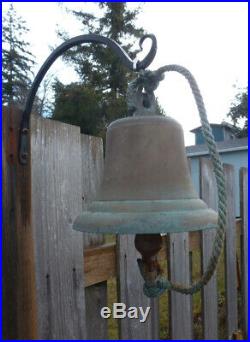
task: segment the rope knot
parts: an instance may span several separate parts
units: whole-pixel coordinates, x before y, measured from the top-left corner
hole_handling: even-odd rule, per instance
[[[164,74],[162,73],[158,70],[154,71],[146,70],[141,70],[139,73],[137,80],[137,84],[139,87],[143,87],[145,89],[146,93],[151,94],[156,90],[159,85],[159,82],[164,79]]]
[[[136,79],[132,81],[128,84],[127,95],[127,100],[128,110],[130,114],[135,116],[140,115],[155,115],[156,111],[156,100],[154,94],[155,89],[157,89],[160,81],[164,79],[164,74],[159,70],[154,71],[146,70],[140,70]]]

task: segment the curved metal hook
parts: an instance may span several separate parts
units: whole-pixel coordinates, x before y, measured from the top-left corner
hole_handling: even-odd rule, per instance
[[[137,63],[137,67],[136,71],[138,71],[144,69],[151,64],[156,54],[157,50],[157,44],[156,37],[152,34],[146,34],[140,38],[139,45],[141,51],[143,50],[142,46],[144,41],[148,38],[150,38],[152,41],[151,47],[149,52],[145,58],[141,61],[138,61]]]
[[[157,47],[156,37],[152,34],[148,34],[142,37],[139,44],[142,51],[142,44],[146,38],[150,38],[152,40],[152,44],[149,52],[143,60],[136,63],[131,59],[128,55],[114,40],[95,34],[85,34],[73,38],[63,43],[53,51],[44,63],[38,72],[31,87],[26,103],[22,118],[20,130],[19,149],[19,160],[21,164],[26,164],[28,156],[28,137],[30,116],[35,97],[40,84],[44,77],[46,73],[54,62],[60,56],[69,49],[75,46],[85,43],[89,43],[102,44],[106,45],[114,51],[118,55],[125,66],[129,69],[133,71],[138,71],[147,67],[151,63],[154,58],[156,53]]]

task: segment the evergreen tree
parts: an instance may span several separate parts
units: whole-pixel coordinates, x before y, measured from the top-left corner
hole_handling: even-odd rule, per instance
[[[126,91],[129,72],[127,68],[123,66],[120,60],[111,49],[99,44],[85,44],[76,47],[65,53],[64,60],[71,65],[73,65],[80,79],[84,84],[93,86],[96,90],[112,92],[115,94],[125,95]],[[135,28],[135,19],[139,12],[139,9],[133,11],[127,10],[127,3],[109,2],[98,3],[98,7],[103,11],[101,18],[81,11],[72,11],[72,13],[83,25],[82,33],[93,33],[103,35],[114,40],[119,44],[129,53],[132,58],[135,57],[136,51],[132,49],[133,44],[145,33],[142,28]],[[70,37],[64,32],[59,32],[59,35],[64,41]]]
[[[4,105],[15,104],[20,106],[24,105],[31,82],[30,78],[33,76],[32,69],[35,62],[33,56],[29,50],[30,44],[22,38],[29,31],[24,20],[18,16],[12,4],[11,4],[6,14],[3,19],[2,38],[3,47],[2,52],[2,101]]]
[[[241,90],[236,96],[234,100],[231,105],[229,112],[227,116],[231,118],[235,127],[238,128],[238,137],[247,137],[248,135],[248,88]]]
[[[87,85],[83,85],[78,83],[72,83],[68,85],[63,85],[60,81],[56,80],[54,84],[54,90],[55,104],[53,118],[57,118],[55,119],[66,123],[73,123],[81,127],[81,132],[86,134],[95,135],[100,135],[103,127],[102,118],[102,111],[100,110],[101,94],[98,95],[93,88]],[[75,120],[72,122],[72,117]]]
[[[63,57],[67,64],[73,65],[79,77],[81,84],[83,84],[82,91],[91,90],[92,94],[92,103],[96,102],[96,110],[91,115],[96,115],[95,121],[99,131],[98,134],[102,136],[106,126],[115,119],[129,115],[127,111],[126,98],[127,85],[130,80],[135,77],[121,62],[118,56],[110,49],[102,45],[92,44],[86,44],[70,49]],[[133,46],[144,33],[144,29],[136,27],[135,21],[140,9],[137,9],[132,11],[128,9],[126,2],[105,2],[97,4],[103,13],[101,17],[80,11],[74,11],[70,12],[82,23],[82,34],[91,33],[100,34],[114,40],[123,47],[123,48],[133,59],[138,51],[134,50]],[[69,122],[69,117],[64,117],[65,110],[61,106],[63,102],[57,103],[60,98],[58,91],[55,100],[55,110],[53,116],[54,119]],[[71,124],[79,124],[79,117],[87,118],[90,114],[86,106],[82,105],[78,113],[72,110]],[[81,126],[82,132],[89,134],[88,122],[84,119],[85,125]],[[71,95],[74,88],[79,97],[79,84],[75,84],[70,87]],[[66,40],[70,38],[66,32],[58,32],[59,37]],[[62,88],[65,96],[65,91],[70,90],[67,86]],[[88,100],[83,93],[80,98]],[[64,101],[70,100],[71,96]],[[56,89],[60,92],[60,87]],[[90,126],[93,124],[91,120]]]

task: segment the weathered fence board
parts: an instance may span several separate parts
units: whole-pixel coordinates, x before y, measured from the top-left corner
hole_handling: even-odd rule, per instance
[[[187,286],[190,284],[190,273],[189,250],[189,237],[188,233],[174,233],[169,235],[169,276],[172,282],[177,282],[183,284]],[[171,291],[170,294],[170,331],[171,339],[175,340],[182,339],[192,339],[193,335],[192,313],[191,296]]]
[[[94,198],[100,184],[103,170],[103,144],[101,138],[85,135],[81,135],[82,172],[82,180],[83,186],[82,191],[83,209],[86,209],[87,204]],[[85,288],[85,304],[87,315],[86,314],[87,336],[88,339],[100,339],[102,340],[107,339],[108,335],[107,324],[107,320],[102,318],[100,314],[101,308],[107,305],[107,281],[102,282]],[[104,244],[104,235],[100,234],[86,234],[83,234],[84,242],[84,247],[85,249],[98,246]]]
[[[86,209],[87,204],[92,201],[95,196],[100,185],[102,175],[103,171],[103,146],[102,139],[92,136],[81,134],[81,145],[82,167],[82,197],[83,209]],[[90,234],[84,233],[84,246],[88,248],[102,244],[104,241],[104,235],[98,234]]]
[[[238,309],[237,286],[237,280],[236,257],[236,235],[235,212],[235,205],[234,196],[235,192],[234,179],[234,168],[232,165],[224,164],[224,169],[226,186],[227,200],[227,219],[225,239],[225,279],[226,301],[226,322],[227,336],[230,340],[233,334],[238,328]]]
[[[74,219],[82,209],[81,196],[81,170],[82,166],[80,132],[78,127],[34,117],[31,121],[31,162],[32,184],[32,221],[34,234],[38,314],[38,335],[40,339],[86,339],[84,296],[83,247],[83,237],[71,228]]]
[[[108,336],[106,319],[101,318],[100,311],[103,306],[107,306],[107,279],[114,276],[118,278],[118,301],[125,303],[127,307],[151,307],[150,314],[145,323],[140,323],[138,319],[119,319],[119,335],[121,339],[159,339],[159,304],[158,299],[151,300],[143,294],[143,280],[138,269],[136,259],[140,256],[134,246],[134,235],[117,236],[117,244],[104,244],[104,236],[96,234],[83,234],[72,230],[73,219],[82,211],[86,209],[86,204],[93,199],[101,180],[103,165],[103,152],[101,139],[80,134],[79,128],[34,116],[31,121],[31,157],[27,166],[21,166],[18,162],[18,136],[21,111],[4,108],[3,113],[3,243],[3,338],[8,339],[95,339],[105,340]],[[226,323],[228,339],[238,328],[238,315],[240,315],[245,339],[248,331],[248,233],[247,229],[248,217],[248,195],[247,168],[241,169],[240,176],[242,226],[239,220],[236,227],[234,204],[234,172],[232,166],[225,165],[228,208],[225,253]],[[159,255],[159,260],[163,262],[168,254],[168,263],[169,277],[174,281],[189,284],[191,279],[190,252],[201,248],[203,272],[211,254],[214,232],[208,231],[169,235],[163,238],[164,246]],[[171,292],[169,312],[171,339],[193,339],[192,305],[191,297]],[[202,291],[203,334],[205,339],[218,339],[218,313],[216,275]],[[200,165],[201,196],[211,207],[216,209],[216,189],[210,161],[203,158]],[[241,314],[237,312],[236,232],[241,231]],[[83,266],[87,279],[85,283]]]
[[[98,246],[88,249],[85,249],[84,254],[84,259],[85,281],[85,285],[86,287],[103,282],[113,277],[116,277],[116,243],[109,243]]]
[[[35,271],[34,259],[33,236],[32,230],[30,206],[31,208],[31,196],[30,165],[25,166],[21,166],[18,161],[18,138],[21,115],[21,111],[17,109],[4,107],[2,115],[3,122],[3,154],[2,158],[3,162],[2,167],[3,174],[2,178],[3,186],[3,267],[3,339],[37,339],[37,319],[34,269]]]
[[[241,248],[241,252],[242,280],[241,284],[242,288],[242,312],[243,330],[245,339],[249,338],[248,337],[248,170],[245,168],[240,168],[240,206],[242,221],[242,229]]]
[[[217,292],[216,271],[215,273],[206,286],[202,290],[202,305],[203,327],[203,335],[204,339],[218,339],[218,315]],[[217,206],[215,178],[212,171],[212,165],[210,160],[201,157],[200,164],[200,192],[201,197],[207,204],[211,208],[217,210]],[[202,231],[202,240],[201,244],[202,258],[202,272],[204,272],[207,266],[211,253],[213,245],[214,238],[216,232],[213,230],[209,230],[207,231]]]
[[[94,247],[90,249],[85,249],[84,254],[85,283],[85,287],[102,282],[116,276],[116,243],[114,242],[112,243],[106,243],[102,245]],[[189,247],[190,259],[193,251],[197,251],[200,247],[200,231],[195,231],[193,232],[189,232]],[[162,236],[163,244],[162,248],[157,257],[160,262],[165,261],[169,251],[169,247],[167,241],[167,236]],[[241,227],[241,219],[235,219],[236,233],[240,235]],[[190,277],[192,272],[190,267]]]
[[[159,335],[158,301],[158,299],[148,299],[143,293],[143,280],[139,272],[137,264],[137,258],[142,256],[136,251],[134,244],[135,235],[121,235],[117,237],[117,261],[118,283],[118,294],[119,302],[125,303],[127,307],[133,306],[134,307],[142,306],[145,312],[146,307],[152,307],[145,323],[140,323],[138,319],[131,319],[125,318],[119,320],[119,334],[121,339],[158,339]]]

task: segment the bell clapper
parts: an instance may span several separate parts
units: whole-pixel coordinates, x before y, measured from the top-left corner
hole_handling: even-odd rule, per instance
[[[159,274],[163,273],[163,272],[159,263],[157,259],[157,255],[160,250],[161,250],[162,246],[162,238],[160,234],[137,234],[135,237],[135,246],[136,248],[142,256],[142,262],[144,267],[144,271],[147,276],[148,280],[154,281],[157,278]]]

